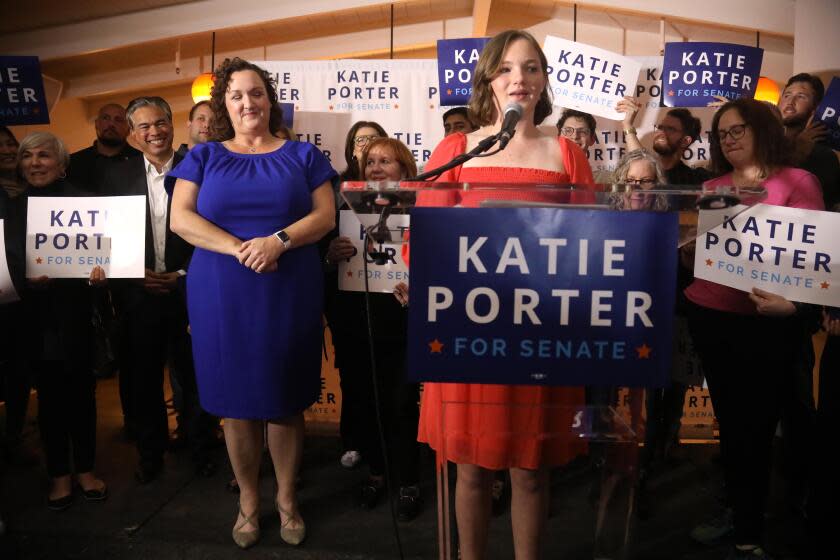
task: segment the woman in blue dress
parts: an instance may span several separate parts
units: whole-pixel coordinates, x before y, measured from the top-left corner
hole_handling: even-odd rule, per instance
[[[238,546],[248,548],[259,540],[258,472],[263,444],[263,422],[267,420],[267,443],[274,465],[278,489],[275,502],[281,521],[281,538],[289,544],[299,544],[305,536],[305,525],[299,513],[294,484],[301,458],[304,428],[303,411],[317,399],[320,389],[322,322],[322,275],[316,242],[334,227],[334,200],[330,180],[335,174],[326,157],[311,144],[280,139],[281,116],[272,78],[264,69],[237,58],[225,61],[216,69],[211,101],[216,141],[196,146],[170,174],[177,178],[172,199],[171,229],[196,247],[187,276],[188,306],[200,402],[207,412],[223,417],[226,445],[240,491],[240,509],[231,535]]]

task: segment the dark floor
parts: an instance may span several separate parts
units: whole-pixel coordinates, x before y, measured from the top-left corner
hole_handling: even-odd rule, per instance
[[[327,436],[307,437],[300,489],[301,508],[309,533],[305,544],[295,549],[280,541],[278,516],[271,510],[273,481],[267,470],[262,482],[263,505],[260,520],[264,538],[247,553],[235,548],[229,533],[237,511],[237,497],[224,489],[231,475],[223,446],[216,451],[221,470],[210,479],[195,475],[187,454],[168,454],[163,477],[146,486],[137,485],[132,476],[136,461],[134,448],[120,437],[121,420],[115,380],[101,381],[98,390],[99,425],[98,472],[112,491],[106,503],[87,503],[80,499],[66,512],[54,513],[45,509],[46,477],[43,467],[5,467],[0,486],[0,511],[6,523],[6,535],[0,538],[0,560],[27,559],[135,559],[174,560],[229,558],[344,559],[399,559],[389,509],[385,503],[370,512],[355,506],[356,491],[364,475],[364,467],[351,471],[339,467],[339,439]],[[687,535],[692,526],[717,511],[721,477],[713,459],[718,449],[713,445],[683,445],[678,451],[678,458],[652,478],[648,496],[653,515],[646,519],[630,518],[630,558],[642,560],[674,559],[715,560],[726,557],[727,543],[711,548],[694,543]],[[592,559],[596,524],[597,478],[591,469],[580,467],[552,473],[552,501],[545,558]],[[424,458],[426,476],[422,487],[426,500],[421,516],[411,522],[398,524],[405,559],[435,559],[438,555],[434,474],[430,454]],[[801,525],[792,514],[771,514],[768,519],[769,547],[777,558],[794,559],[803,539]],[[493,518],[488,559],[513,559],[509,513]],[[31,422],[27,430],[29,442],[37,446],[37,432]],[[610,519],[603,525],[615,527],[621,520]],[[612,534],[613,542],[622,535],[619,529]],[[784,506],[774,505],[773,510],[788,511]]]

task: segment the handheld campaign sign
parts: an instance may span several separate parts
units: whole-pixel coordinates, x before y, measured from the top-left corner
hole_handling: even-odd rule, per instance
[[[294,119],[295,107],[294,103],[286,102],[277,102],[282,112],[282,121],[283,125],[290,129],[292,129],[294,125]]]
[[[0,219],[0,252],[0,280],[0,304],[9,303],[19,300],[19,298],[12,282],[5,253],[5,243],[4,220]]]
[[[828,128],[828,136],[827,141],[830,147],[834,150],[840,150],[840,78],[833,77],[822,101],[815,112],[814,120],[822,122]]]
[[[47,276],[53,278],[88,278],[94,266],[103,267],[108,278],[143,278],[145,266],[145,246],[146,200],[144,196],[116,196],[112,197],[30,197],[28,203],[26,250],[26,277]]]
[[[553,92],[555,105],[571,108],[615,120],[622,120],[624,115],[614,110],[615,104],[625,96],[633,95],[641,67],[638,61],[606,50],[553,36],[546,36],[543,50],[547,59],[550,86]]]
[[[698,230],[707,232],[697,240],[695,259],[695,277],[700,278],[748,292],[757,287],[793,301],[840,307],[840,272],[837,268],[840,251],[837,242],[840,237],[840,214],[828,212],[790,208],[772,205],[759,204],[747,209],[742,205],[723,210],[700,211]]]
[[[437,57],[440,97],[440,106],[451,106],[464,105],[468,102],[472,92],[472,83],[473,71],[480,55],[489,38],[466,38],[462,39],[446,39],[437,41]]]
[[[388,217],[387,225],[393,236],[393,241],[376,246],[377,251],[388,255],[385,264],[376,264],[365,249],[365,235],[364,228],[377,224],[380,217],[376,214],[356,214],[351,210],[341,210],[339,218],[339,233],[352,241],[356,252],[351,258],[338,263],[338,275],[339,289],[345,291],[365,291],[365,259],[367,263],[369,292],[392,293],[395,285],[400,282],[409,283],[408,268],[402,257],[401,248],[403,242],[402,236],[409,228],[409,215],[393,215]]]
[[[761,68],[764,49],[734,44],[703,42],[666,42],[662,76],[662,98],[664,106],[673,107],[705,107],[716,99],[712,96],[721,96],[731,100],[743,97],[753,98]]]
[[[0,56],[0,125],[10,126],[17,125],[49,124],[49,115],[38,56]]]
[[[422,208],[412,210],[411,265],[408,359],[410,378],[417,381],[448,381],[474,383],[562,385],[665,386],[671,365],[671,339],[676,280],[677,213],[637,212],[541,208]]]

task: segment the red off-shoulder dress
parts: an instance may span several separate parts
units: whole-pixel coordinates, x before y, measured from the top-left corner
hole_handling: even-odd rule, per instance
[[[421,403],[418,440],[427,443],[438,452],[438,459],[463,464],[472,464],[491,469],[524,468],[529,469],[565,463],[585,450],[585,443],[574,435],[575,416],[584,404],[584,389],[580,387],[556,387],[451,383],[425,383]],[[503,167],[457,167],[441,175],[438,181],[453,182],[491,183],[592,184],[593,178],[589,165],[580,147],[558,136],[558,148],[561,152],[566,173],[539,169]],[[418,205],[477,207],[484,200],[491,198],[511,199],[511,191],[461,191],[426,192],[418,200]],[[436,148],[426,166],[430,169],[440,166],[466,150],[466,135],[457,132],[445,138]],[[516,199],[526,201],[545,201],[554,195],[524,191],[517,194]],[[591,202],[585,197],[578,196],[566,201]]]

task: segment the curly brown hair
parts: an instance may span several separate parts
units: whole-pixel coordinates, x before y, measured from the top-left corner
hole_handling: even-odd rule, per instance
[[[214,84],[211,91],[210,105],[214,115],[211,129],[210,140],[220,142],[231,139],[235,135],[230,117],[226,107],[225,96],[233,73],[248,70],[255,72],[262,79],[271,106],[269,118],[269,130],[272,135],[280,137],[279,133],[283,130],[282,111],[278,103],[278,98],[275,85],[275,80],[271,74],[262,68],[250,62],[237,58],[226,59],[213,71]]]
[[[538,55],[545,81],[545,86],[536,105],[534,115],[534,124],[539,125],[552,111],[552,107],[547,70],[548,64],[544,52],[534,37],[525,30],[508,30],[494,36],[485,46],[481,53],[475,68],[473,78],[473,91],[468,105],[470,120],[480,126],[491,124],[496,120],[498,110],[490,83],[497,75],[505,54],[510,44],[518,40],[523,39],[529,43]]]

